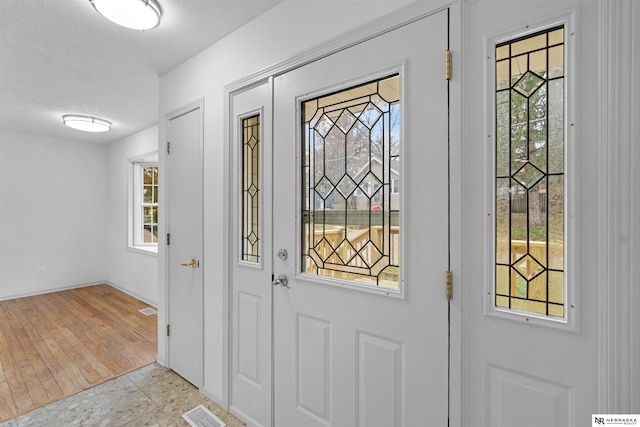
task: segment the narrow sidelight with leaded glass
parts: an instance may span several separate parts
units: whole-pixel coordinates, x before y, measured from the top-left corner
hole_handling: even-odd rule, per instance
[[[495,305],[500,308],[534,313],[557,318],[564,318],[565,286],[565,160],[564,27],[558,27],[500,44],[496,48],[495,112],[496,116],[495,163]]]
[[[260,177],[260,116],[256,115],[242,120],[243,143],[242,148],[242,229],[241,256],[243,261],[259,262],[261,237],[260,226]]]

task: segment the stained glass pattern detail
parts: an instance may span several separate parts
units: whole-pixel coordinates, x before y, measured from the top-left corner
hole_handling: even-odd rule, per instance
[[[261,237],[260,230],[260,164],[261,158],[260,151],[260,115],[242,119],[242,222],[241,253],[242,261],[260,262],[260,249]]]
[[[400,82],[398,74],[302,102],[302,199],[302,260],[303,272],[351,281],[358,284],[399,289],[400,277],[400,228],[399,224],[400,204]]]
[[[496,45],[495,82],[496,98],[495,187],[495,306],[502,308],[560,318],[565,317],[566,288],[565,283],[565,207],[564,190],[566,183],[564,172],[565,157],[564,28],[558,27]]]

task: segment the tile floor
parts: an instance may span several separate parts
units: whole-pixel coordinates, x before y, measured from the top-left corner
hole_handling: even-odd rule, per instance
[[[192,385],[173,372],[156,364],[152,364],[140,369],[36,410],[0,424],[0,427],[45,427],[94,426],[155,426],[162,427],[190,425],[182,418],[182,414],[195,407],[202,404],[230,427],[240,427],[245,425],[235,417],[225,411],[205,397]]]

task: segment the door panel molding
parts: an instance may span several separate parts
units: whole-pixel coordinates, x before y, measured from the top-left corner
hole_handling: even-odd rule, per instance
[[[575,388],[546,378],[541,378],[497,365],[489,364],[486,371],[486,381],[490,390],[486,395],[487,418],[486,426],[509,427],[518,425],[524,420],[534,420],[541,425],[554,426],[568,426],[574,424]],[[522,406],[520,402],[527,402],[526,408]]]

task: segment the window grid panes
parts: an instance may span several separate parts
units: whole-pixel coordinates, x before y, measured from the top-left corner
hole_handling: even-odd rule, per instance
[[[564,154],[565,141],[564,116],[564,28],[558,27],[496,46],[496,70],[495,221],[495,306],[559,318],[565,317],[565,272],[564,248],[565,187]]]
[[[385,78],[302,102],[302,216],[302,263],[304,272],[341,279],[353,280],[357,283],[399,289],[400,277],[400,228],[399,223],[400,201],[400,80],[398,74]]]
[[[144,165],[141,167],[142,179],[141,193],[140,197],[141,203],[140,207],[142,216],[142,244],[157,244],[158,240],[158,166],[154,165]]]
[[[245,261],[260,262],[260,243],[261,237],[259,224],[260,206],[260,116],[256,115],[242,120],[242,133],[243,137],[242,150],[242,226],[241,259]]]

